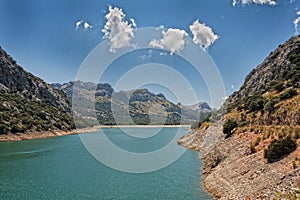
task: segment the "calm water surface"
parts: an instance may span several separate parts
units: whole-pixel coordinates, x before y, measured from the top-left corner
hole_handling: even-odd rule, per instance
[[[120,172],[105,166],[89,154],[82,144],[78,135],[70,135],[61,137],[35,140],[0,143],[0,199],[92,199],[113,199],[140,200],[147,199],[151,200],[155,199],[186,200],[190,199],[201,200],[207,200],[212,199],[203,189],[201,184],[202,178],[202,164],[197,153],[192,151],[186,151],[182,157],[167,167],[160,170],[149,173],[139,174],[133,174]],[[140,139],[128,136],[119,129],[105,129],[105,134],[116,144],[122,148],[134,152],[145,152],[157,150],[166,144],[173,138],[177,131],[176,128],[164,128],[158,135],[145,139]],[[139,128],[130,130],[143,133],[150,130]],[[188,130],[180,128],[181,134],[185,134]],[[87,133],[90,134],[100,134],[98,133]],[[175,148],[183,148],[179,146]]]

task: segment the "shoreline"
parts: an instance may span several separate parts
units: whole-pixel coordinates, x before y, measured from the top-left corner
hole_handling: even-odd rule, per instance
[[[250,153],[249,141],[254,141],[257,136],[254,132],[246,132],[234,135],[226,139],[222,131],[222,127],[217,125],[211,125],[207,130],[201,129],[190,133],[179,139],[178,144],[188,149],[200,152],[201,156],[200,158],[203,162],[203,177],[202,184],[207,192],[216,199],[276,199],[282,195],[282,197],[293,194],[297,195],[297,199],[300,196],[298,184],[300,173],[300,168],[292,166],[300,154],[300,146],[293,152],[279,160],[270,164],[263,157],[263,150],[259,150],[254,153]]]
[[[68,131],[59,131],[61,130],[53,131],[32,132],[23,133],[19,133],[13,134],[11,133],[3,135],[0,135],[0,142],[7,142],[16,141],[29,140],[40,139],[70,135],[84,133],[89,133],[94,132],[100,129],[109,128],[160,128],[164,127],[173,128],[185,127],[189,129],[190,125],[115,125],[107,126],[101,125],[99,126],[89,127],[80,129],[76,129]]]

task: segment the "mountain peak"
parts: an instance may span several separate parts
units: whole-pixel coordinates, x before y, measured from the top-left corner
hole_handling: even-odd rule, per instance
[[[16,63],[17,62],[0,47],[0,90],[1,94],[0,99],[0,134],[13,133],[36,132],[54,130],[69,130],[75,127],[72,119],[71,110],[68,99],[66,98],[65,94],[46,83],[41,79],[26,71]]]
[[[240,90],[234,93],[228,98],[227,102],[231,103],[235,101],[240,98],[245,98],[245,97],[254,95],[256,93],[264,93],[269,91],[277,84],[285,83],[286,87],[297,84],[300,80],[299,76],[300,58],[300,35],[290,38],[285,44],[279,45],[277,49],[270,53],[268,57],[257,67],[254,69],[246,76],[245,81]],[[291,72],[295,72],[297,74],[291,74]]]

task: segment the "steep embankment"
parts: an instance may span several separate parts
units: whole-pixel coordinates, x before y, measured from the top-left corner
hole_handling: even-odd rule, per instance
[[[16,136],[22,134],[29,133],[37,135],[46,131],[58,132],[67,132],[74,129],[74,124],[69,103],[64,93],[54,88],[39,78],[27,72],[17,64],[15,60],[8,55],[5,51],[0,48],[0,135],[3,140],[9,135],[14,135]]]
[[[184,146],[203,152],[205,183],[206,189],[219,199],[299,199],[300,173],[300,139],[300,48],[300,36],[292,38],[284,44],[280,46],[265,59],[263,63],[256,68],[246,77],[245,82],[239,91],[230,96],[222,108],[207,122],[203,123],[200,129],[182,138],[179,142]]]

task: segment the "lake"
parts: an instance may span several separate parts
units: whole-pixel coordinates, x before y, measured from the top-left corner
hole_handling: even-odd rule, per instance
[[[24,141],[8,142],[0,143],[0,199],[94,199],[117,199],[136,200],[151,199],[206,200],[212,199],[204,190],[202,186],[202,164],[198,153],[188,150],[177,160],[168,166],[156,171],[145,173],[128,173],[119,171],[106,166],[93,157],[86,149],[82,143],[79,134],[59,137]],[[158,134],[148,138],[138,138],[129,136],[119,129],[116,128],[112,129],[103,129],[102,133],[97,132],[84,134],[105,135],[115,144],[121,148],[135,153],[154,151],[161,148],[169,142],[179,130],[181,135],[185,134],[189,131],[184,128],[163,128]],[[139,133],[149,132],[149,128],[129,128],[125,131]],[[102,152],[111,156],[109,152],[105,152],[105,147]],[[172,148],[184,148],[179,145]],[[155,131],[156,127],[151,129]]]

